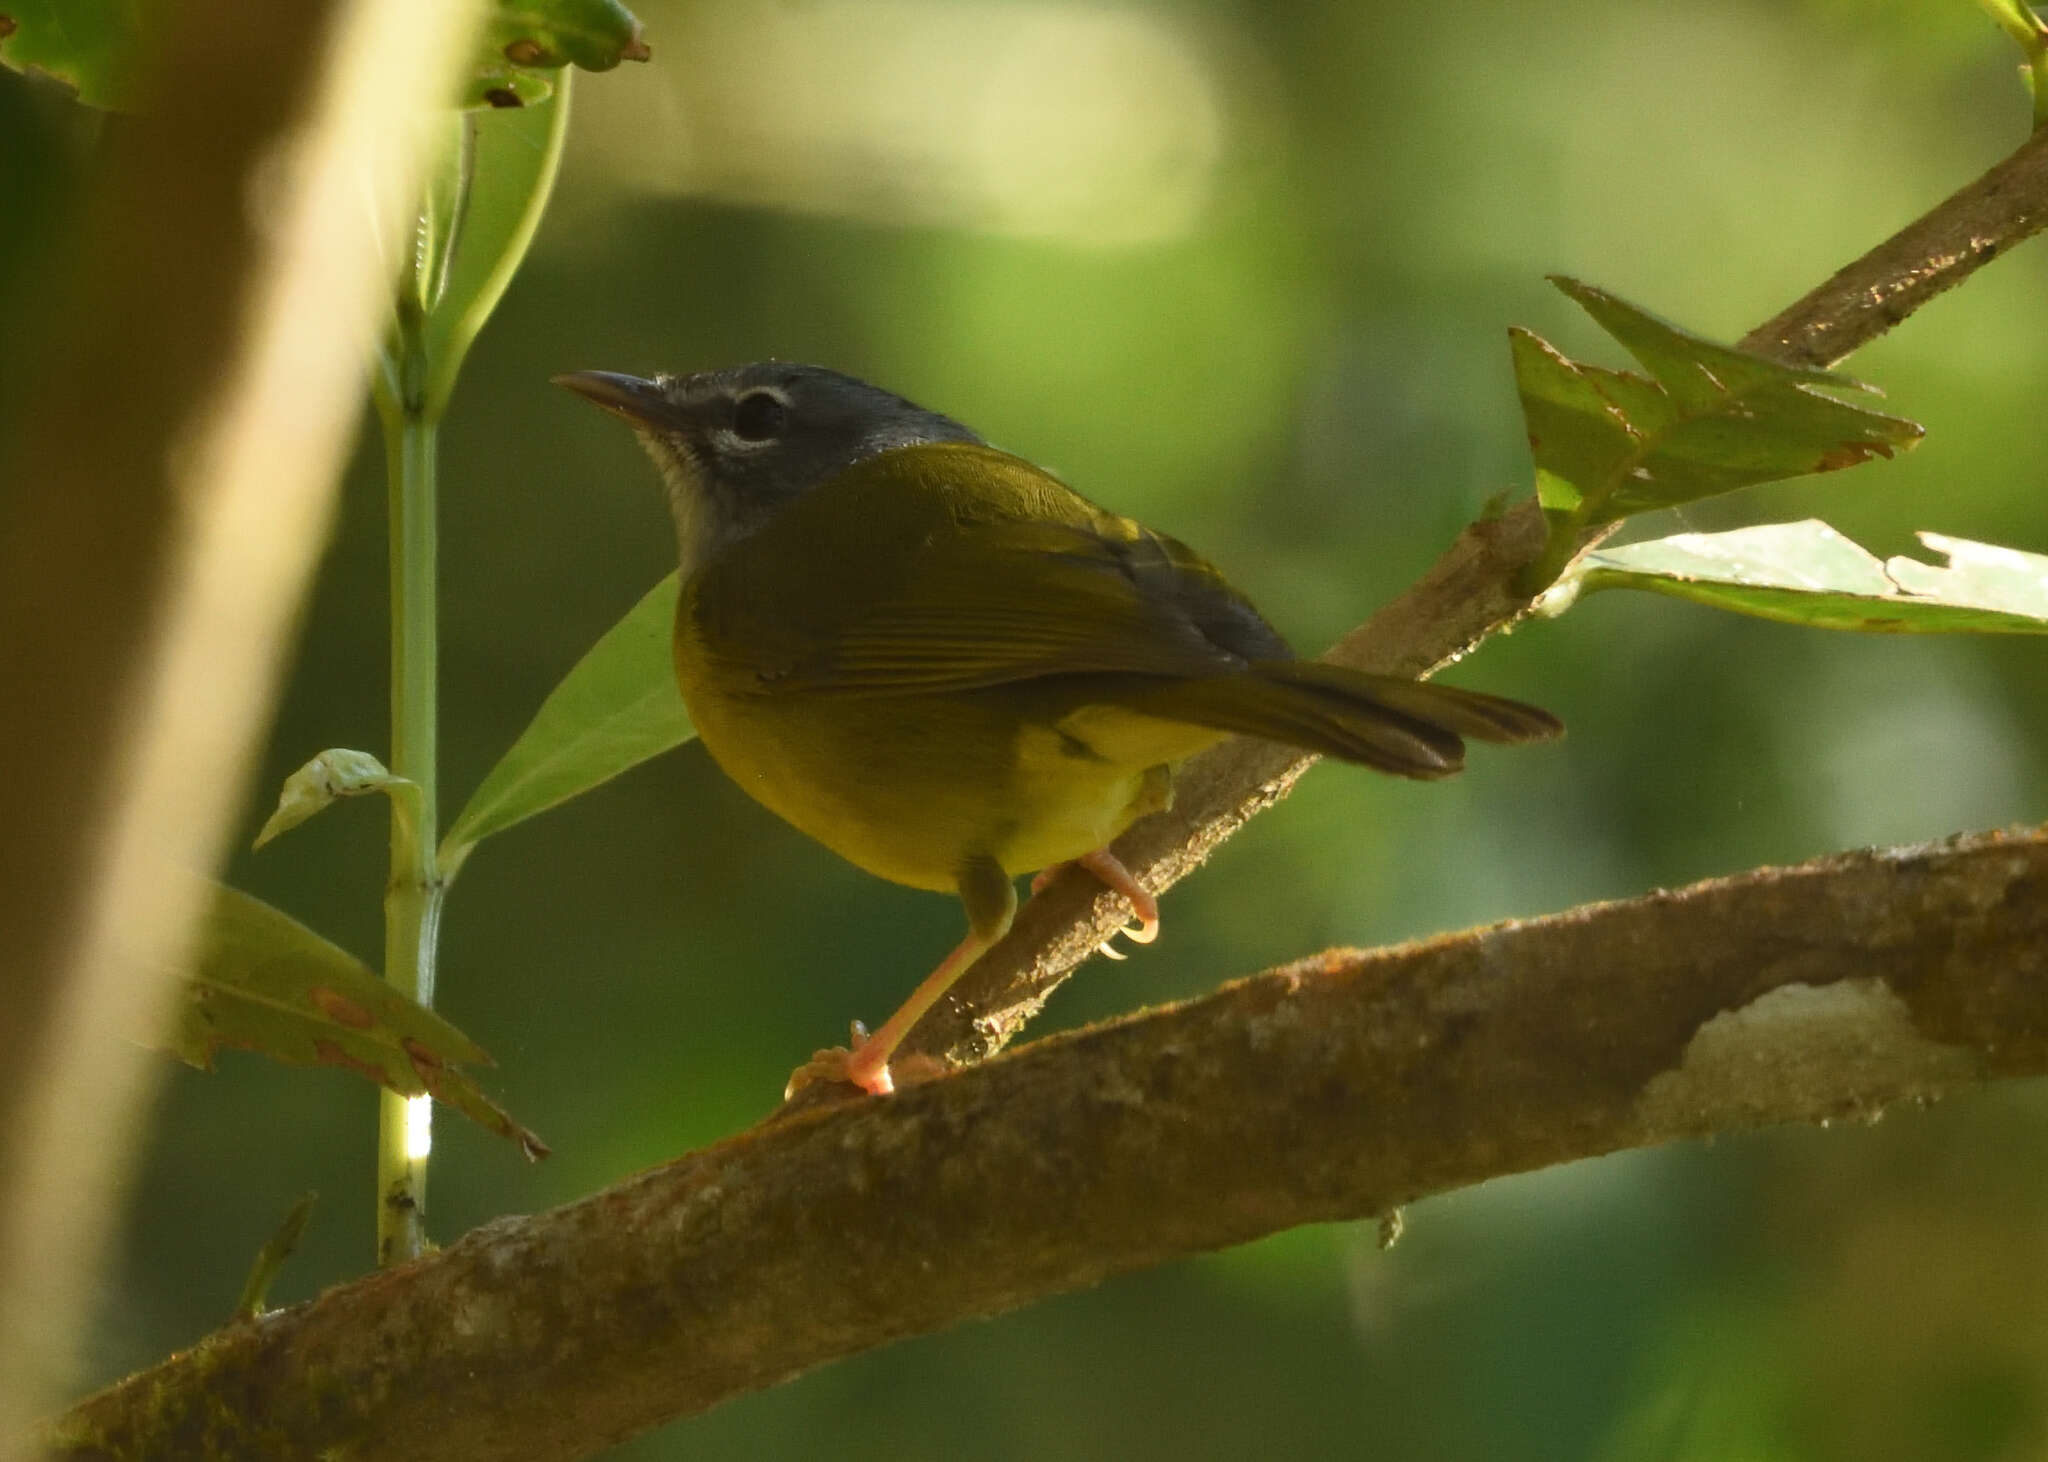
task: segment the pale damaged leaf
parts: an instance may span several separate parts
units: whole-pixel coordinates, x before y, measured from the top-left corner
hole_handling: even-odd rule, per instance
[[[1628,587],[1684,598],[1715,607],[1794,624],[1875,633],[2048,633],[2048,556],[1922,532],[1918,538],[1946,563],[1930,563],[1909,557],[1877,558],[1821,521],[1811,520],[1706,534],[1684,534],[1588,553],[1538,605],[1547,612],[1561,612],[1579,592]]]
[[[363,963],[279,910],[238,890],[216,885],[171,1030],[153,1042],[197,1067],[209,1070],[222,1047],[253,1050],[290,1064],[341,1067],[407,1097],[426,1093],[519,1145],[530,1159],[546,1155],[546,1145],[487,1098],[461,1067],[490,1063],[487,1054],[446,1020],[399,993]]]
[[[391,774],[377,757],[369,753],[340,747],[321,752],[288,777],[282,786],[278,806],[259,832],[252,846],[258,849],[282,833],[306,821],[339,799],[379,792],[391,793],[409,815],[416,815],[419,799],[416,784]]]

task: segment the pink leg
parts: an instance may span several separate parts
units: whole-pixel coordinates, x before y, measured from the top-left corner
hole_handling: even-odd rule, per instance
[[[991,857],[973,861],[962,871],[959,891],[969,914],[970,932],[872,1036],[865,1035],[856,1023],[852,1047],[821,1050],[792,1075],[785,1089],[785,1100],[818,1081],[851,1084],[872,1095],[890,1094],[896,1088],[890,1069],[890,1060],[916,1023],[981,955],[1007,933],[1016,909],[1015,893],[1008,876]],[[918,1058],[920,1078],[945,1070],[944,1063],[932,1058]]]
[[[1158,937],[1160,922],[1158,902],[1106,847],[1085,855],[1074,861],[1114,891],[1123,895],[1130,903],[1138,922],[1136,927],[1120,931],[1137,943],[1151,943]]]
[[[920,1017],[934,1004],[991,942],[969,934],[871,1036],[856,1023],[852,1047],[820,1050],[791,1076],[785,1090],[785,1100],[811,1084],[822,1081],[851,1084],[873,1095],[889,1094],[896,1088],[889,1067],[891,1057]]]

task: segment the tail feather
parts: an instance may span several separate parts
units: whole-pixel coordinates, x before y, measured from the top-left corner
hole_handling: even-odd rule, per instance
[[[1262,662],[1237,675],[1175,681],[1159,685],[1136,704],[1149,712],[1219,730],[1262,737],[1413,779],[1437,779],[1463,768],[1463,736],[1500,744],[1548,738],[1562,733],[1562,724],[1541,709],[1499,697],[1312,662]]]
[[[1397,676],[1381,675],[1313,661],[1259,663],[1252,672],[1262,678],[1314,689],[1348,704],[1381,706],[1463,736],[1500,745],[1552,738],[1562,735],[1564,724],[1548,712],[1528,704],[1488,694]]]

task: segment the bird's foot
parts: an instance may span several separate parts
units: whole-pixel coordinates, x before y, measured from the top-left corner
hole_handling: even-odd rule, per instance
[[[808,1088],[819,1085],[848,1085],[873,1096],[893,1094],[899,1084],[915,1084],[946,1073],[947,1065],[937,1058],[914,1053],[895,1055],[870,1038],[862,1022],[852,1022],[849,1046],[821,1049],[791,1075],[785,1087],[784,1101],[790,1100]]]
[[[1030,888],[1033,896],[1068,866],[1083,868],[1112,890],[1122,895],[1131,903],[1137,921],[1115,931],[1135,943],[1149,944],[1158,937],[1160,922],[1157,900],[1108,849],[1104,847],[1072,861],[1047,867],[1034,877]],[[1119,961],[1126,957],[1122,951],[1113,946],[1113,936],[1099,947],[1102,955]]]

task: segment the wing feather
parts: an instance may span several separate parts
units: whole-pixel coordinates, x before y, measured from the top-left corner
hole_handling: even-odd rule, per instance
[[[1208,562],[1179,542],[1097,508],[1030,464],[983,446],[951,444],[906,449],[875,460],[918,454],[921,466],[940,456],[954,471],[856,471],[818,491],[765,531],[818,542],[816,516],[837,526],[830,560],[816,562],[808,613],[707,573],[697,612],[713,648],[746,646],[763,693],[883,695],[967,690],[1050,676],[1117,673],[1180,677],[1228,674],[1254,660],[1288,656],[1284,641]],[[962,469],[975,473],[973,492],[958,492]],[[740,554],[727,580],[742,574],[749,556]]]

